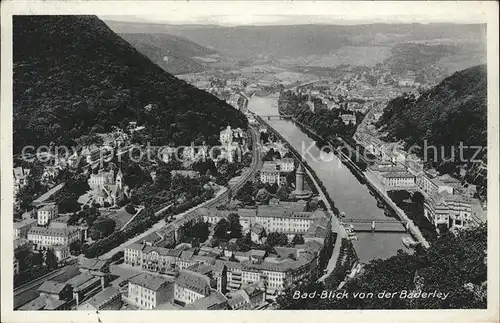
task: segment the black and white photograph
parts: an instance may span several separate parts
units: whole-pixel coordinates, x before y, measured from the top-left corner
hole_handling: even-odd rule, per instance
[[[2,313],[2,322],[127,321],[183,320],[185,310],[241,311],[236,321],[270,322],[275,320],[302,321],[359,313],[347,322],[367,319],[365,310],[383,310],[390,316],[401,310],[425,310],[426,321],[437,321],[441,310],[476,310],[477,317],[455,311],[454,322],[498,322],[498,2],[337,2],[155,1],[143,3],[131,1],[81,2],[2,2],[2,167]],[[400,321],[420,321],[418,311],[408,316],[400,316]]]

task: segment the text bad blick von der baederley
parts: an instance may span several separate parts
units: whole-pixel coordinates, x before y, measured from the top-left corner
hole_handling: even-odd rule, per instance
[[[292,295],[293,299],[316,299],[314,298],[323,299],[374,299],[372,298],[387,299],[399,298],[402,299],[425,299],[436,298],[444,300],[449,296],[450,292],[442,292],[435,290],[431,291],[411,290],[392,291],[370,292],[348,292],[344,290],[324,290],[320,292],[317,291],[309,293],[304,293],[296,290]]]

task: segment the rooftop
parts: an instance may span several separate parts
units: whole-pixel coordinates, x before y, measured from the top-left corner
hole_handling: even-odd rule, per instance
[[[57,294],[61,293],[68,284],[50,280],[45,280],[42,284],[38,289],[39,292],[43,292],[51,294]]]
[[[131,278],[130,278],[129,282],[133,284],[138,285],[147,289],[156,291],[158,290],[166,284],[169,282],[165,279],[161,277],[145,273],[143,273],[138,275]]]
[[[117,294],[120,294],[120,291],[113,287],[107,287],[107,288],[95,295],[86,302],[87,303],[95,307],[96,308],[100,308],[101,305],[115,297],[116,297]]]
[[[223,294],[216,290],[212,290],[210,295],[203,298],[197,300],[192,303],[185,306],[184,309],[189,310],[206,310],[210,309],[215,305],[223,304],[224,303],[228,301],[228,300]]]
[[[386,178],[414,178],[414,175],[411,174],[406,172],[391,172],[381,175]]]
[[[48,227],[31,227],[28,233],[29,234],[33,234],[49,236],[59,236],[66,237],[78,230],[77,229],[72,227],[60,228]]]
[[[186,270],[181,270],[180,274],[175,283],[180,286],[194,291],[201,294],[206,295],[210,294],[210,283],[209,278],[199,273]]]

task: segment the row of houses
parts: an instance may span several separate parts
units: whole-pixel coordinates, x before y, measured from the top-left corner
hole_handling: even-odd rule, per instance
[[[275,247],[272,253],[268,254],[262,250],[254,250],[244,253],[233,252],[227,249],[203,247],[197,250],[193,248],[183,250],[152,247],[138,244],[132,245],[124,250],[124,260],[126,264],[154,273],[166,274],[176,271],[179,275],[175,280],[175,302],[183,306],[210,295],[215,291],[224,295],[247,288],[253,287],[266,293],[267,297],[272,297],[281,294],[286,288],[315,275],[319,264],[319,253],[323,247],[322,243],[315,241],[309,241],[293,248]],[[148,288],[148,284],[159,281],[155,278],[147,281],[130,280],[131,284],[157,291],[154,298],[155,302],[151,302],[151,298],[143,299],[137,287],[129,288],[129,297],[134,305],[143,308],[154,308],[161,303],[157,289]],[[238,261],[228,261],[229,253]],[[164,278],[165,283],[169,280]]]

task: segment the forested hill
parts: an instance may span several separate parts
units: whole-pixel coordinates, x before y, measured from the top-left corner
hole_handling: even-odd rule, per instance
[[[124,39],[149,58],[155,63],[170,73],[175,74],[191,73],[204,71],[207,68],[193,57],[202,57],[216,53],[216,51],[202,46],[183,38],[166,34],[127,33],[118,35]]]
[[[144,139],[156,145],[162,145],[172,142],[176,144],[187,144],[196,139],[215,143],[220,129],[228,125],[244,127],[246,123],[244,115],[217,98],[186,83],[167,73],[117,35],[95,16],[14,16],[13,21],[14,97],[13,113],[14,151],[18,152],[25,145],[36,145],[49,144],[52,140],[57,144],[72,144],[74,139],[90,133],[110,130],[113,125],[124,127],[132,120],[146,127]],[[143,109],[152,102],[153,110]]]
[[[460,142],[467,146],[479,146],[486,147],[487,141],[487,78],[485,65],[481,65],[455,73],[430,90],[426,91],[417,99],[412,96],[401,96],[394,99],[389,102],[377,124],[380,130],[387,133],[387,138],[392,141],[403,140],[408,146],[417,145],[423,147],[425,139],[431,145],[444,148],[448,157],[451,152],[451,147],[455,147],[455,154],[458,158],[458,149]],[[476,149],[464,150],[464,157],[469,158],[475,153]],[[428,149],[428,157],[432,157],[432,149]],[[478,157],[485,156],[485,152]],[[453,163],[455,166],[460,163]]]

